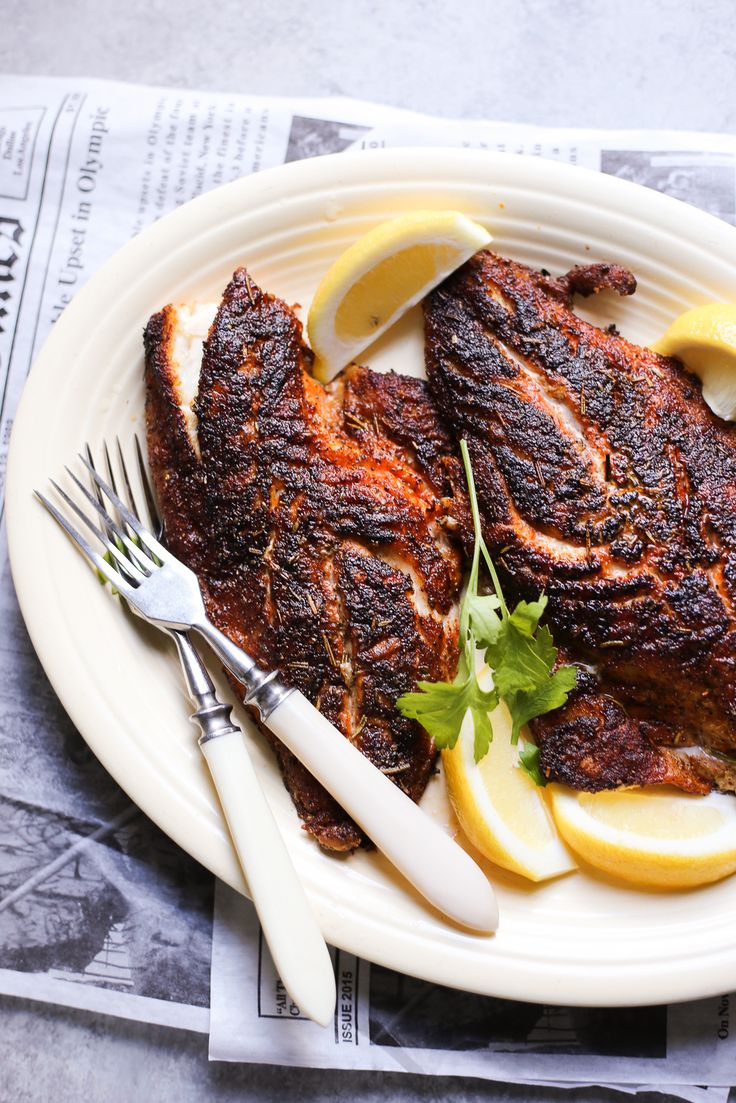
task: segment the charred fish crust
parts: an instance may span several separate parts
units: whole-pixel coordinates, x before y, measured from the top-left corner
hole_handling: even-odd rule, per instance
[[[453,477],[459,473],[459,464],[453,453],[451,439],[428,399],[427,384],[418,379],[390,372],[380,374],[353,364],[344,373],[345,390],[344,401],[345,419],[358,419],[363,426],[370,426],[378,442],[382,436],[403,448],[440,499],[452,493]]]
[[[359,747],[381,771],[390,772],[397,768],[396,783],[412,796],[423,791],[433,766],[432,742],[423,730],[397,712],[395,702],[398,696],[413,689],[418,678],[439,661],[449,668],[452,662],[451,649],[432,651],[418,629],[421,616],[417,611],[405,574],[362,550],[348,547],[339,554],[337,562],[338,583],[344,604],[346,624],[350,625],[353,669],[357,693],[356,707],[364,721],[354,738]]]
[[[576,705],[537,723],[537,732],[552,740],[546,757],[552,776],[562,777],[563,745],[580,728],[580,756],[595,755],[594,729],[601,731],[601,748],[615,745],[611,732],[627,733],[622,756],[629,764],[636,731],[651,749],[649,774],[661,778],[661,738],[651,743],[652,723],[670,732],[671,742],[684,738],[721,751],[736,746],[734,645],[736,620],[736,428],[713,415],[703,401],[699,382],[677,360],[662,357],[581,320],[569,307],[570,295],[611,289],[630,295],[635,279],[615,265],[578,269],[555,281],[510,260],[480,252],[427,298],[425,310],[427,372],[430,390],[446,426],[456,440],[466,437],[474,469],[485,536],[511,595],[528,597],[547,592],[549,627],[573,659],[596,664],[598,689],[585,699],[591,709],[598,693],[612,691],[625,711],[620,718],[597,706],[597,729]],[[600,786],[622,784],[610,755],[601,750]],[[672,774],[681,785],[690,784],[689,765]],[[454,484],[456,500],[462,490],[462,479]]]
[[[681,760],[672,752],[657,746],[647,737],[646,725],[631,718],[617,701],[603,693],[592,695],[579,694],[553,718],[536,722],[537,735],[541,736],[540,768],[546,777],[579,790],[595,792],[622,786],[670,784],[692,793],[707,793],[711,787],[693,772],[687,760]]]
[[[637,286],[636,278],[629,270],[619,264],[596,263],[583,266],[575,266],[565,275],[555,280],[548,280],[546,285],[554,294],[556,290],[568,304],[576,294],[586,298],[605,290],[611,290],[622,296],[629,296],[635,293]]]
[[[176,366],[172,361],[170,336],[176,329],[176,310],[169,308],[150,322],[145,345],[152,472],[172,545],[197,572],[210,616],[222,630],[302,692],[397,785],[418,800],[432,771],[437,751],[419,725],[398,715],[395,699],[422,678],[445,679],[455,673],[461,555],[439,522],[453,512],[451,474],[457,462],[423,383],[353,367],[326,390],[309,375],[312,359],[297,318],[285,303],[260,289],[241,268],[228,285],[204,345],[196,406],[198,455],[191,447],[183,459],[186,430],[177,405]],[[324,847],[349,851],[364,841],[360,830],[282,745],[267,734],[305,827]]]

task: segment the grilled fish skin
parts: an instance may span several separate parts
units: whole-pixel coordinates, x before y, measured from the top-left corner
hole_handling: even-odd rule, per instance
[[[295,314],[284,302],[262,291],[241,268],[229,283],[204,343],[192,420],[180,362],[183,314],[171,305],[149,320],[145,335],[149,459],[169,545],[198,574],[210,618],[267,669],[279,668],[286,682],[297,687],[380,769],[416,801],[433,770],[437,750],[425,732],[395,710],[396,699],[423,678],[444,679],[454,675],[457,650],[457,605],[461,576],[460,556],[444,530],[453,462],[450,445],[421,381],[350,367],[326,390],[309,375],[311,357]],[[282,745],[264,729],[276,752],[285,782],[307,830],[326,848],[347,852],[365,841],[355,823]]]
[[[699,381],[677,360],[664,358],[583,321],[569,307],[572,292],[593,293],[609,287],[627,294],[635,289],[635,279],[618,266],[590,266],[557,280],[489,252],[479,253],[430,296],[425,305],[427,371],[432,395],[456,439],[467,438],[477,486],[485,538],[500,567],[504,584],[515,596],[549,595],[548,622],[567,659],[588,665],[567,706],[535,722],[546,776],[585,790],[666,781],[696,793],[714,783],[732,789],[735,770],[705,752],[728,755],[736,749],[736,428],[713,415],[703,400]],[[684,760],[666,748],[677,746],[704,747]]]

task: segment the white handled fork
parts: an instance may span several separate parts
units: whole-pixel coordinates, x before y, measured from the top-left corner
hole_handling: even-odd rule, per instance
[[[322,1025],[327,1025],[335,1011],[336,991],[334,972],[329,952],[262,789],[240,728],[231,721],[231,707],[218,699],[214,685],[187,630],[168,629],[176,645],[190,698],[197,707],[191,718],[201,730],[199,744],[210,771],[230,833],[279,976],[302,1013]],[[138,441],[135,437],[137,463],[149,517],[158,537],[163,538],[163,528]],[[126,523],[120,514],[114,519],[104,510],[104,498],[95,480],[97,504],[109,542],[106,547],[126,547],[120,537]],[[139,517],[123,453],[118,441],[118,460],[128,507]],[[109,481],[116,492],[117,488],[107,445],[103,446]],[[129,580],[134,580],[133,564],[122,557],[116,561]],[[84,520],[85,516],[60,487],[56,487],[64,501]],[[71,475],[89,502],[95,501],[76,478]],[[92,454],[87,445],[87,465],[94,470]],[[128,528],[127,540],[134,531]]]
[[[66,504],[96,536],[109,555],[104,559],[53,504],[37,492],[39,499],[89,559],[140,616],[164,629],[184,631],[193,629],[204,637],[225,665],[246,688],[245,701],[257,707],[262,721],[327,789],[401,873],[437,908],[464,926],[487,933],[497,928],[498,912],[495,895],[489,881],[470,856],[328,722],[299,691],[286,687],[276,672],[266,672],[208,620],[196,575],[176,558],[147,529],[84,457],[80,457],[93,481],[122,520],[120,525],[71,472],[72,479],[96,512],[101,516],[105,531],[101,531],[78,505],[54,483]]]

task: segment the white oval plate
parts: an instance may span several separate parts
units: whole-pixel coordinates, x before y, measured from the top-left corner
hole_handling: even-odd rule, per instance
[[[654,340],[680,311],[710,299],[736,299],[736,230],[688,206],[626,182],[548,161],[472,151],[415,149],[339,155],[293,164],[236,182],[180,208],[132,241],[98,272],[59,319],[30,376],[13,431],[7,483],[7,518],[12,567],[20,602],[35,647],[60,699],[95,753],[136,803],[178,843],[226,882],[244,888],[188,715],[177,662],[166,638],[123,613],[32,497],[83,445],[143,430],[142,329],[149,315],[167,302],[218,298],[235,266],[246,263],[258,283],[304,308],[330,261],[363,231],[382,220],[416,208],[456,208],[489,227],[499,252],[558,274],[574,264],[606,259],[628,265],[639,278],[639,291],[631,302],[604,295],[590,308],[601,322],[615,321],[625,335],[642,342]],[[537,888],[495,870],[502,924],[495,938],[475,937],[454,928],[428,909],[376,854],[360,853],[346,859],[323,854],[302,830],[269,751],[241,714],[269,798],[330,942],[371,960],[440,983],[497,996],[557,1004],[642,1004],[702,997],[736,987],[736,878],[694,892],[658,893],[626,888],[584,871]],[[415,315],[364,358],[374,366],[422,372],[421,332]],[[429,812],[451,822],[439,781],[424,798]]]

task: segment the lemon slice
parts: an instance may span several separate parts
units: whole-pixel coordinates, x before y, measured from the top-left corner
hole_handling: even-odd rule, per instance
[[[322,382],[327,382],[453,271],[493,239],[483,227],[456,211],[427,210],[411,212],[376,226],[351,245],[333,264],[319,285],[309,312],[307,326],[310,343],[316,357],[315,374]]]
[[[736,304],[712,303],[684,312],[672,325],[666,333],[652,348],[661,355],[678,357],[701,379],[704,400],[718,417],[730,421],[736,420]]]
[[[494,863],[536,882],[552,878],[576,868],[575,861],[558,836],[542,790],[519,767],[519,747],[511,744],[511,717],[503,703],[491,713],[494,737],[487,755],[476,765],[473,750],[473,724],[470,715],[466,716],[455,748],[441,752],[449,796],[464,833],[476,848]]]
[[[672,788],[659,786],[591,793],[576,792],[553,784],[550,790],[555,821],[562,836],[578,855],[595,867],[618,878],[644,885],[674,889],[690,887],[718,880],[736,871],[736,801],[731,795],[713,794],[703,797],[689,796]]]

